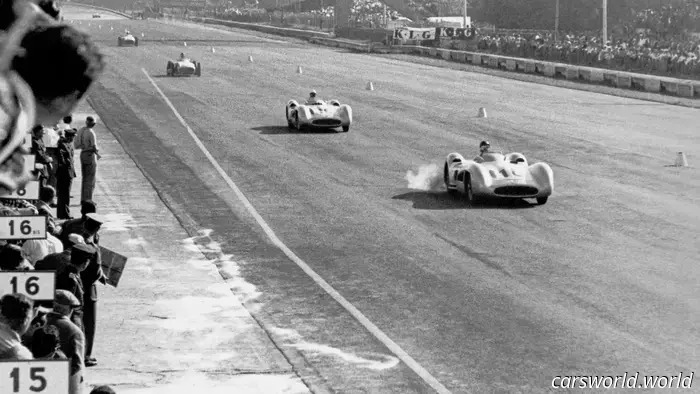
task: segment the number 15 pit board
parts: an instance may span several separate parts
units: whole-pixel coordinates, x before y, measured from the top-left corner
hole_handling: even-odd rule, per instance
[[[69,377],[70,373],[69,360],[18,360],[12,361],[0,360],[0,393],[5,394],[69,394]]]

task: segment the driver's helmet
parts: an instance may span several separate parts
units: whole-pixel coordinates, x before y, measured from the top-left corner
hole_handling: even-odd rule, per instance
[[[310,98],[315,99],[317,94],[318,93],[314,90],[312,90],[309,94]]]
[[[180,59],[185,59],[185,54],[183,53],[180,54]]]
[[[125,33],[125,35],[130,35],[131,34],[129,30],[126,30]]]
[[[482,141],[479,146],[480,152],[482,154],[488,152],[491,146],[489,142],[487,141]]]

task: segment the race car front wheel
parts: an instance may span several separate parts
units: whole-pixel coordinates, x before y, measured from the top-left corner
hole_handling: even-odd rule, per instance
[[[302,126],[299,120],[299,118],[298,113],[295,113],[293,117],[294,127],[297,131],[301,131],[302,130]]]
[[[464,175],[466,178],[464,184],[464,193],[466,201],[470,204],[474,203],[476,199],[473,192],[472,184],[470,175],[468,173]]]

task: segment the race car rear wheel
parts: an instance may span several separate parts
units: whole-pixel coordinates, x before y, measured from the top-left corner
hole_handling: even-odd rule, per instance
[[[538,205],[544,205],[548,201],[548,197],[546,196],[544,197],[538,197],[536,200]]]
[[[346,126],[342,126],[343,133],[344,132],[348,132],[350,128],[350,126],[348,125]]]
[[[201,63],[197,63],[195,67],[195,75],[199,77],[201,77]]]

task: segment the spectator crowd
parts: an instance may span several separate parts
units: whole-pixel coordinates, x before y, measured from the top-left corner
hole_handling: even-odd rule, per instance
[[[60,10],[52,0],[0,0],[0,33],[4,38],[0,43],[0,216],[45,216],[47,225],[45,239],[0,240],[0,271],[55,271],[55,293],[52,301],[35,300],[23,294],[0,294],[0,360],[67,360],[69,367],[69,389],[71,394],[81,394],[86,383],[86,368],[98,364],[93,350],[96,333],[98,286],[106,284],[108,279],[102,271],[99,231],[105,220],[99,215],[93,197],[99,151],[94,131],[95,121],[91,116],[79,128],[73,127],[71,112],[104,68],[103,58],[88,35],[60,22]],[[78,163],[81,167],[80,215],[74,218],[71,211],[71,190]],[[22,199],[31,183],[39,187],[38,200]],[[90,394],[109,394],[115,391],[106,385],[92,388]],[[33,156],[36,164],[33,169],[23,165],[28,156]],[[31,149],[25,148],[23,138],[31,135]],[[56,67],[45,67],[56,63],[56,58],[61,60]]]
[[[479,36],[477,50],[497,54],[593,67],[652,74],[684,79],[700,79],[700,47],[697,41],[688,40],[656,39],[641,34],[624,39],[609,40],[604,43],[600,37],[567,35],[556,42],[551,32],[540,34],[512,34]]]

